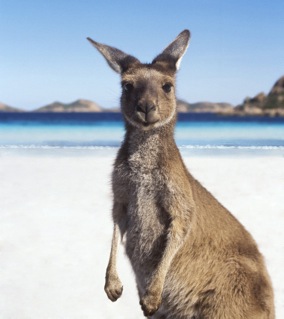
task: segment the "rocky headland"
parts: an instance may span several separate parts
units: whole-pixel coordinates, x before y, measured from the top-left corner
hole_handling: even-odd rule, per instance
[[[248,97],[244,99],[243,103],[239,105],[234,108],[234,114],[241,115],[259,115],[280,116],[284,116],[284,76],[277,80],[270,91],[267,95],[262,92],[258,94],[254,97]]]

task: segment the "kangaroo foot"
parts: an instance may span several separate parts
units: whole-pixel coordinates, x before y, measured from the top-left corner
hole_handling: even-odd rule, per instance
[[[140,304],[144,314],[146,317],[151,316],[159,309],[161,302],[161,296],[159,295],[148,293],[140,300]]]
[[[107,295],[110,300],[114,302],[115,301],[122,295],[123,287],[121,281],[117,277],[115,278],[110,279],[112,280],[107,280],[104,288]]]

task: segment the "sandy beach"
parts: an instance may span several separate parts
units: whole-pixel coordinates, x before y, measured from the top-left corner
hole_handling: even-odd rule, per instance
[[[115,304],[108,300],[103,290],[105,271],[109,253],[112,229],[111,214],[112,199],[110,183],[110,177],[115,150],[111,149],[100,153],[93,151],[68,151],[60,150],[35,152],[27,151],[0,150],[0,319],[78,319],[109,318],[124,319],[143,318],[140,308],[132,272],[122,248],[119,252],[118,270],[125,289],[122,296]],[[275,291],[276,318],[284,318],[284,252],[284,204],[283,200],[284,162],[283,156],[186,156],[183,160],[196,178],[202,182],[243,224],[252,234],[265,258]]]

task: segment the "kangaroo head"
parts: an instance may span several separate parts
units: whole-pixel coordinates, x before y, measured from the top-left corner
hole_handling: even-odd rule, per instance
[[[152,128],[160,127],[170,122],[175,120],[176,114],[175,79],[175,75],[179,67],[182,58],[188,46],[190,35],[189,30],[185,30],[178,35],[176,39],[165,48],[163,52],[156,57],[151,63],[147,64],[141,63],[138,59],[117,49],[97,42],[89,38],[88,39],[98,50],[104,57],[112,69],[121,75],[122,94],[121,97],[121,109],[126,122],[135,127],[144,130],[148,130]]]

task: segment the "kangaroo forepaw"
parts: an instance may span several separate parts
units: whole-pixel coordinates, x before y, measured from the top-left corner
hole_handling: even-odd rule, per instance
[[[114,302],[115,301],[122,295],[123,287],[119,278],[114,278],[116,279],[108,280],[107,279],[104,289],[109,299]]]
[[[158,310],[161,304],[161,297],[160,295],[158,296],[154,294],[148,293],[140,300],[140,304],[144,314],[146,317],[151,316]]]

